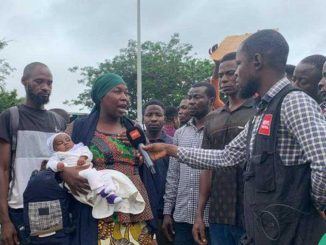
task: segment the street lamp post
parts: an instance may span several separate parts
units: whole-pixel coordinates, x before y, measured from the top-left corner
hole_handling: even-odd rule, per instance
[[[137,119],[138,123],[141,123],[142,121],[142,79],[141,60],[141,21],[140,4],[140,0],[137,0]]]

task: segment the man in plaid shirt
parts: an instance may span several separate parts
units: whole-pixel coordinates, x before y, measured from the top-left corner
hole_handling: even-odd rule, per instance
[[[201,171],[179,163],[176,159],[170,159],[167,175],[164,202],[164,208],[163,212],[164,216],[162,228],[167,238],[171,241],[174,232],[174,244],[179,245],[187,244],[188,245],[195,245],[196,243],[192,235],[192,230],[199,197],[199,179]],[[188,92],[189,101],[188,106],[189,111],[192,118],[182,127],[177,130],[173,140],[175,145],[180,146],[196,148],[201,147],[206,117],[212,107],[213,102],[216,96],[215,90],[213,86],[206,82],[201,82],[193,85]],[[202,227],[208,226],[208,206],[206,205],[204,216],[205,223]],[[173,217],[174,225],[172,225],[172,213]],[[206,233],[209,231],[206,228]]]
[[[257,114],[241,133],[222,150],[215,150],[193,149],[161,144],[145,146],[153,159],[159,158],[167,154],[194,168],[211,169],[236,165],[246,160],[244,179],[245,183],[245,228],[247,233],[246,244],[316,244],[322,234],[326,232],[325,221],[321,219],[316,210],[325,220],[326,200],[326,123],[318,105],[313,99],[301,91],[294,91],[285,75],[285,69],[289,48],[287,42],[281,34],[273,30],[262,30],[252,35],[242,43],[237,53],[237,80],[239,84],[241,97],[246,98],[257,93],[261,99],[257,105]],[[260,151],[274,139],[276,143],[270,147],[270,151]],[[273,106],[277,106],[274,114],[267,114]]]

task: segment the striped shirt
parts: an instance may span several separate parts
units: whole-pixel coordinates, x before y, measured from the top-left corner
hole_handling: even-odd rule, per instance
[[[283,164],[286,166],[300,165],[309,162],[311,169],[311,193],[315,206],[322,211],[326,209],[326,124],[324,116],[320,113],[320,108],[316,102],[302,91],[294,91],[285,96],[281,106],[280,122],[280,126],[278,130],[278,151]],[[186,163],[194,168],[207,169],[213,169],[217,167],[230,166],[240,164],[246,156],[246,141],[248,130],[248,123],[244,130],[223,150],[202,150],[178,147],[178,158],[180,162]],[[291,82],[284,78],[279,81],[263,96],[262,100],[267,102],[277,94],[283,88]],[[250,152],[252,151],[254,139],[263,116],[261,114],[254,117],[254,126],[250,142]]]
[[[184,164],[181,164],[176,158],[170,158],[169,170],[168,168],[166,187],[164,198],[164,209],[163,214],[167,214],[171,215],[173,211],[173,217],[175,222],[182,222],[192,224],[194,223],[199,196],[199,180],[201,171],[197,169],[194,169]],[[195,148],[200,148],[202,143],[203,135],[203,127],[198,129],[194,124],[192,118],[186,125],[176,131],[174,138],[174,145]],[[208,227],[208,205],[206,205],[204,216],[204,222]]]

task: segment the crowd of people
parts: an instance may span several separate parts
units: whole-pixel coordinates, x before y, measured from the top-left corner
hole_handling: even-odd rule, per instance
[[[289,51],[288,43],[280,33],[274,30],[260,30],[243,41],[236,52],[227,53],[216,65],[211,82],[205,80],[193,84],[177,108],[154,99],[143,105],[143,126],[127,118],[129,92],[123,78],[113,73],[102,74],[94,82],[90,93],[95,106],[88,116],[68,123],[67,115],[61,110],[46,110],[44,106],[49,100],[53,83],[53,78],[50,70],[44,63],[34,62],[25,67],[21,81],[26,91],[26,101],[22,104],[4,111],[0,116],[0,207],[1,245],[24,244],[121,245],[173,244],[178,245],[227,245],[248,244],[261,245],[285,245],[318,244],[326,231],[326,57],[322,55],[312,55],[303,59],[295,66],[286,64]],[[146,137],[146,149],[154,163],[155,175],[147,166],[133,142],[143,130]],[[219,96],[219,90],[228,98],[224,105]]]

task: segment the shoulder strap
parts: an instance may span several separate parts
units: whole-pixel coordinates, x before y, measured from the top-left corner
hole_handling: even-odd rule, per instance
[[[12,106],[14,107],[9,108],[10,120],[10,132],[12,140],[11,141],[11,151],[14,152],[15,152],[17,145],[17,135],[19,123],[19,114],[18,107],[16,106]]]
[[[17,141],[18,130],[19,122],[19,111],[17,106],[12,106],[14,107],[9,108],[10,121],[10,125],[11,145],[11,159],[9,169],[10,169],[9,178],[9,182],[11,182],[11,186],[10,184],[9,189],[8,197],[11,197],[14,184],[15,174],[14,167],[16,155]]]

